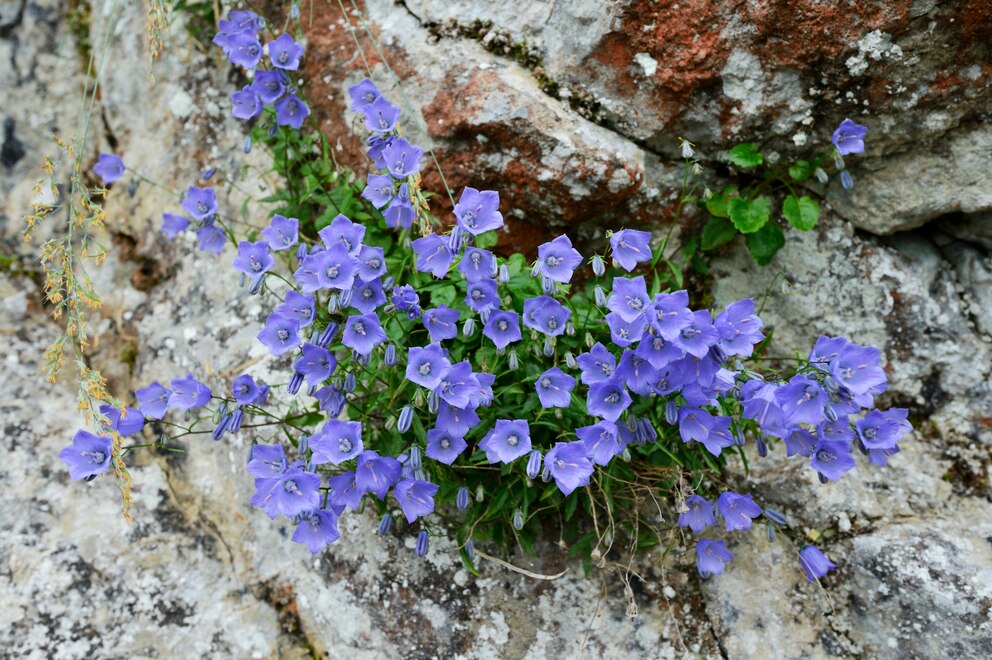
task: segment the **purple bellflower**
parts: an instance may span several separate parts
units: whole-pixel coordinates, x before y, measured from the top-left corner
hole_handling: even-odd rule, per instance
[[[183,209],[195,220],[202,221],[216,213],[218,209],[216,197],[216,192],[213,187],[204,188],[200,188],[196,186],[190,186],[185,197],[182,202]]]
[[[422,317],[423,323],[429,334],[432,343],[439,343],[446,339],[453,339],[458,335],[457,322],[461,316],[459,312],[444,305],[440,305],[436,308],[430,309],[424,311]]]
[[[597,341],[590,350],[577,356],[576,361],[581,371],[580,381],[588,385],[607,381],[613,378],[616,367],[616,360],[614,355]]]
[[[467,306],[474,311],[481,313],[491,310],[500,306],[500,300],[498,294],[498,289],[496,281],[491,279],[483,279],[467,283],[467,292],[464,300]]]
[[[570,281],[574,271],[582,262],[582,258],[579,252],[573,248],[570,240],[566,235],[562,235],[538,247],[538,261],[540,268],[540,273],[545,277],[557,282],[566,283]]]
[[[99,435],[95,435],[84,430],[79,430],[75,434],[71,443],[59,452],[59,457],[68,467],[72,479],[89,479],[108,470],[111,462],[113,443],[110,437]]]
[[[251,449],[250,459],[246,468],[247,472],[256,478],[267,479],[278,477],[288,466],[284,453],[283,447],[278,444],[273,445],[254,445]]]
[[[175,379],[171,381],[172,390],[168,404],[169,408],[173,408],[183,411],[201,407],[209,403],[211,396],[210,389],[205,385],[194,378],[190,373],[185,379]]]
[[[419,518],[434,512],[434,497],[439,489],[438,485],[425,481],[414,479],[405,479],[396,484],[394,494],[408,522],[412,523]]]
[[[567,374],[557,367],[552,367],[537,377],[535,385],[539,399],[543,408],[566,408],[570,407],[571,393],[576,384],[576,379]]]
[[[353,510],[357,509],[365,492],[358,485],[356,481],[356,475],[354,471],[349,471],[329,479],[330,493],[330,498],[335,506],[343,506]]]
[[[410,347],[408,353],[408,362],[406,372],[406,379],[429,389],[434,389],[438,387],[443,376],[451,369],[451,365],[440,346],[436,344],[431,344],[426,347]]]
[[[385,498],[387,492],[401,477],[402,467],[399,461],[393,457],[383,456],[372,450],[366,450],[359,455],[355,476],[355,482],[358,488],[365,492],[372,492],[381,500]]]
[[[125,172],[125,166],[121,158],[114,154],[106,153],[100,153],[97,162],[91,170],[100,177],[105,186],[110,184],[121,178]]]
[[[727,549],[723,541],[717,540],[701,539],[696,546],[696,557],[697,569],[701,576],[705,578],[713,575],[722,573],[726,565],[733,557],[733,553]]]
[[[653,258],[650,246],[651,234],[645,231],[625,229],[614,233],[610,238],[613,259],[629,273],[635,268],[637,263],[649,261]]]
[[[575,433],[585,446],[587,458],[593,463],[599,465],[606,465],[616,456],[623,452],[625,445],[620,438],[617,425],[607,421],[602,421],[593,425],[577,428]]]
[[[338,465],[359,455],[364,449],[362,438],[362,422],[329,419],[310,440],[310,447],[313,453],[313,462],[318,464],[327,463]]]
[[[427,440],[426,455],[431,458],[447,465],[451,465],[458,456],[467,448],[467,444],[463,437],[443,429],[439,428],[431,429],[427,434]]]
[[[315,301],[314,297],[299,293],[294,289],[289,289],[286,294],[285,301],[274,310],[274,313],[297,322],[300,328],[308,327],[313,321],[315,316]]]
[[[381,96],[361,110],[365,114],[366,127],[369,131],[382,133],[389,132],[393,130],[401,113],[400,108],[389,102],[384,96]]]
[[[280,515],[291,518],[304,512],[315,509],[319,506],[320,496],[320,476],[304,470],[301,462],[291,466],[276,478],[256,480],[256,492],[252,499],[252,504],[264,510],[273,519]],[[270,483],[259,484],[259,481]]]
[[[523,325],[527,327],[539,331],[548,336],[559,336],[565,332],[566,325],[571,315],[571,311],[556,300],[545,295],[534,298],[530,298],[524,301]]]
[[[350,256],[356,257],[360,254],[366,231],[365,226],[354,222],[340,213],[333,219],[329,225],[319,230],[318,234],[328,249],[332,248],[337,245],[342,245]]]
[[[318,385],[332,374],[337,365],[337,360],[332,354],[320,346],[308,342],[303,344],[301,357],[294,362],[294,371],[305,376],[309,385],[314,386]]]
[[[815,447],[811,457],[811,465],[823,478],[833,481],[838,479],[845,473],[855,467],[856,462],[851,453],[851,448],[848,443],[841,441],[821,441]]]
[[[762,511],[761,507],[754,503],[751,495],[743,495],[730,491],[725,491],[717,498],[716,506],[724,520],[727,531],[750,529],[752,520],[761,515]]]
[[[299,333],[300,325],[297,320],[274,313],[268,316],[262,330],[258,333],[257,337],[274,355],[279,356],[295,349],[300,345],[300,338]]]
[[[299,220],[295,218],[288,218],[278,214],[274,214],[270,222],[269,226],[261,230],[262,237],[267,241],[272,250],[277,251],[288,249],[297,244],[299,233]]]
[[[590,386],[587,397],[587,410],[589,414],[605,419],[615,423],[619,417],[632,403],[632,399],[621,382],[616,379],[611,379],[604,382],[599,382]]]
[[[490,463],[502,462],[508,463],[531,451],[531,443],[528,423],[523,420],[497,420],[493,429],[490,430],[479,444],[479,448],[484,450]]]
[[[381,93],[376,86],[367,78],[349,88],[348,92],[351,99],[352,99],[351,110],[357,112],[361,112],[366,105],[370,104],[380,97]]]
[[[458,223],[465,231],[475,236],[490,230],[497,229],[504,225],[503,217],[499,210],[499,196],[497,191],[481,191],[467,186],[463,191],[461,196],[453,211]]]
[[[274,259],[271,254],[269,244],[264,241],[253,242],[241,241],[238,247],[238,253],[233,262],[234,267],[255,281],[264,275],[275,263]]]
[[[714,324],[719,334],[719,345],[726,355],[751,356],[754,346],[765,337],[760,331],[763,322],[755,313],[755,306],[752,299],[745,299],[730,304],[717,318]]]
[[[412,144],[404,138],[396,138],[383,150],[382,155],[386,165],[386,169],[397,179],[404,179],[420,171],[420,161],[423,154],[423,149]]]
[[[868,131],[867,127],[858,124],[846,117],[841,123],[832,135],[832,142],[841,155],[846,155],[864,153],[864,139]]]
[[[689,527],[694,533],[699,534],[705,527],[716,524],[717,520],[714,514],[714,505],[710,502],[698,494],[694,494],[685,500],[686,511],[679,514],[677,525],[684,527]]]
[[[162,419],[166,412],[168,407],[168,402],[171,395],[170,391],[155,380],[153,383],[146,387],[135,391],[135,395],[138,402],[139,408],[145,417],[158,419]]]
[[[290,94],[277,101],[274,105],[276,113],[277,124],[281,126],[289,126],[296,130],[300,130],[305,120],[310,115],[310,110],[308,105],[304,101],[294,94]]]
[[[325,509],[319,509],[301,513],[295,530],[290,540],[304,545],[312,554],[316,554],[328,544],[332,544],[341,538],[337,525],[338,517],[333,511]]]
[[[608,308],[620,316],[624,321],[632,322],[644,315],[650,304],[650,299],[647,292],[644,276],[633,278],[613,278],[613,291],[608,302]]]
[[[376,314],[372,313],[369,314],[352,316],[347,320],[341,341],[346,346],[354,350],[361,355],[368,355],[374,347],[384,342],[387,337]]]
[[[496,269],[496,259],[492,252],[479,248],[473,247],[469,247],[465,249],[463,257],[459,264],[458,269],[464,274],[466,281],[477,281],[485,279],[492,279]]]
[[[815,546],[810,545],[803,548],[800,552],[800,563],[807,577],[808,583],[823,577],[837,566],[829,560],[824,553]]]
[[[660,293],[656,295],[648,314],[648,320],[655,332],[667,341],[675,341],[680,335],[681,331],[693,322],[693,313],[688,306],[688,293],[684,290],[671,293]]]
[[[267,44],[269,57],[273,66],[279,69],[293,71],[298,70],[301,58],[304,52],[304,47],[296,43],[289,34],[284,33]]]
[[[175,238],[181,232],[188,228],[189,224],[189,220],[185,217],[180,215],[169,213],[163,213],[163,217],[162,230],[170,240]]]
[[[251,84],[251,90],[265,103],[272,103],[282,96],[286,89],[286,86],[283,79],[284,74],[279,71],[270,71],[260,70],[255,73],[254,79]]]
[[[545,455],[544,463],[559,489],[566,496],[570,495],[578,487],[588,485],[592,473],[594,468],[587,456],[587,448],[584,442],[579,441],[570,443],[559,442]]]
[[[412,248],[416,254],[416,267],[418,271],[431,273],[438,278],[443,279],[447,273],[454,259],[454,255],[449,248],[448,243],[444,238],[433,233],[427,236],[412,241]]]
[[[234,380],[232,384],[232,393],[237,403],[243,405],[250,405],[257,399],[261,391],[261,389],[250,375],[244,374]]]
[[[200,228],[196,232],[199,242],[199,250],[206,252],[211,252],[215,254],[222,252],[226,244],[226,238],[222,230],[211,224]]]
[[[261,113],[263,108],[263,102],[253,90],[252,85],[246,85],[239,91],[231,92],[231,100],[233,105],[232,114],[235,118],[243,120],[248,120],[253,118]]]
[[[104,404],[99,407],[100,413],[106,417],[110,423],[112,429],[122,436],[128,436],[138,432],[144,427],[145,420],[143,415],[139,410],[129,407],[125,408],[125,413],[122,417],[120,409],[109,405]]]
[[[483,330],[483,334],[499,349],[505,349],[508,344],[521,340],[521,334],[519,317],[517,312],[497,310],[490,313],[489,318]]]

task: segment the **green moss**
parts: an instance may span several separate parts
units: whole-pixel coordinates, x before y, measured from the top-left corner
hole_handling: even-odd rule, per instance
[[[66,17],[66,24],[75,41],[77,51],[83,71],[87,70],[92,54],[92,44],[90,32],[90,24],[92,16],[92,8],[89,0],[70,0],[69,7]]]

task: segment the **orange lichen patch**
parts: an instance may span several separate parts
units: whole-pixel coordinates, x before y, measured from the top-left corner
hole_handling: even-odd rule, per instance
[[[834,58],[851,49],[858,40],[870,32],[878,30],[895,35],[905,30],[909,23],[910,0],[858,0],[854,2],[823,2],[819,0],[761,0],[744,5],[744,19],[755,26],[757,33],[752,39],[757,47],[755,52],[762,60],[781,66],[808,67],[811,61]]]

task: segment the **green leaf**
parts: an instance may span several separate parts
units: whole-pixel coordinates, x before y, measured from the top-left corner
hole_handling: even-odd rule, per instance
[[[727,186],[719,193],[714,194],[710,199],[706,200],[705,205],[711,215],[722,218],[730,218],[728,204],[732,197],[736,195],[738,191],[735,186]]]
[[[785,241],[784,235],[778,224],[773,222],[767,224],[759,230],[747,236],[747,244],[750,251],[755,260],[758,264],[763,266],[769,263],[780,248],[784,245]]]
[[[730,211],[730,217],[734,224],[741,233],[749,234],[757,231],[767,223],[770,215],[769,201],[762,196],[750,201],[738,198],[731,200],[729,205]]]
[[[498,234],[494,231],[488,231],[476,236],[474,242],[475,246],[481,249],[488,249],[496,245],[498,241]]]
[[[783,204],[783,213],[785,217],[792,226],[801,231],[808,231],[814,227],[818,219],[820,211],[818,203],[814,200],[807,196],[797,197],[791,193],[785,200]]]
[[[763,162],[763,157],[758,148],[756,143],[743,143],[732,148],[729,153],[729,160],[734,164],[743,168],[748,168],[756,166]]]
[[[711,217],[703,229],[701,239],[701,249],[705,251],[713,250],[727,244],[737,235],[738,231],[733,223],[718,217]]]
[[[800,160],[789,167],[788,173],[791,178],[796,181],[805,181],[810,175],[812,167],[808,161],[804,160]]]
[[[445,285],[436,289],[431,292],[431,303],[436,306],[441,304],[450,306],[454,303],[457,293],[453,285]]]

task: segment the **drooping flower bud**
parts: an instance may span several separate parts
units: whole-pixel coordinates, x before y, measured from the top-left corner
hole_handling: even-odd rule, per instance
[[[390,367],[395,366],[396,362],[396,346],[391,343],[386,346],[384,354],[384,363]]]
[[[474,317],[470,317],[464,321],[463,326],[463,337],[471,337],[474,333],[476,326],[476,322]]]
[[[555,281],[549,278],[545,277],[542,280],[542,289],[543,293],[549,296],[554,295],[556,285]]]
[[[231,419],[231,415],[224,415],[220,420],[214,430],[212,436],[215,441],[219,441],[223,435],[228,429]]]
[[[247,136],[243,143],[242,149],[245,154],[250,153],[252,146],[252,140],[250,136]]]
[[[295,372],[289,382],[287,389],[290,394],[297,394],[304,380],[304,375],[300,373]]]
[[[826,172],[822,168],[818,167],[814,169],[814,176],[820,183],[824,184],[828,182],[829,178]]]
[[[356,378],[355,373],[351,372],[346,375],[344,382],[344,391],[349,393],[354,391],[356,387]]]
[[[510,273],[507,264],[501,264],[498,270],[498,282],[505,284],[510,281]]]
[[[570,351],[565,353],[564,357],[565,357],[566,364],[569,368],[573,369],[577,367],[577,363],[575,357]]]
[[[608,302],[606,295],[604,291],[601,287],[597,285],[594,290],[594,296],[596,305],[600,307],[606,307]]]
[[[406,404],[400,411],[397,424],[397,429],[400,433],[404,433],[408,431],[412,424],[414,411],[412,406]]]
[[[678,407],[677,402],[673,399],[667,399],[665,406],[665,420],[670,425],[675,425],[678,420]]]
[[[464,547],[466,554],[470,561],[475,561],[475,555],[474,546],[473,541],[469,540],[465,542]]]
[[[605,273],[606,269],[605,262],[601,256],[595,255],[592,259],[591,264],[593,272],[596,277],[602,277]]]
[[[437,414],[439,407],[439,396],[437,390],[433,390],[428,393],[427,400],[427,404],[428,412],[432,414]]]
[[[783,514],[774,509],[770,509],[766,507],[762,509],[764,514],[768,519],[781,526],[787,526],[788,524],[787,520]]]
[[[317,344],[323,348],[328,348],[332,342],[338,327],[336,323],[330,322],[318,337]]]
[[[762,457],[766,457],[768,453],[768,449],[766,440],[767,436],[763,432],[759,432],[755,439],[756,447],[758,454]]]
[[[515,349],[510,351],[508,358],[508,365],[511,370],[516,370],[519,366],[519,359]]]
[[[470,497],[468,489],[463,486],[457,490],[456,497],[456,505],[459,510],[463,510],[468,509]]]
[[[238,406],[232,414],[231,422],[229,426],[229,430],[232,434],[234,433],[238,433],[240,430],[243,418],[243,409]]]
[[[416,555],[419,557],[423,557],[427,555],[429,548],[429,536],[427,530],[421,530],[418,535],[416,546]]]
[[[308,452],[309,448],[309,444],[310,436],[305,434],[300,437],[298,443],[297,450],[300,456],[304,456]]]
[[[527,476],[531,479],[535,479],[539,474],[541,470],[543,462],[543,457],[540,451],[535,449],[536,450],[531,451],[528,461],[526,471]]]
[[[513,513],[512,522],[514,529],[519,530],[523,529],[524,522],[523,515],[521,509],[517,508]]]
[[[390,531],[392,523],[392,517],[388,512],[381,517],[378,527],[377,532],[378,536],[386,536]]]
[[[409,453],[409,463],[410,467],[416,470],[422,466],[422,454],[419,445],[415,444],[411,446]]]
[[[484,499],[484,492],[483,488],[481,484],[479,484],[476,489],[475,498],[476,502],[481,503]]]

